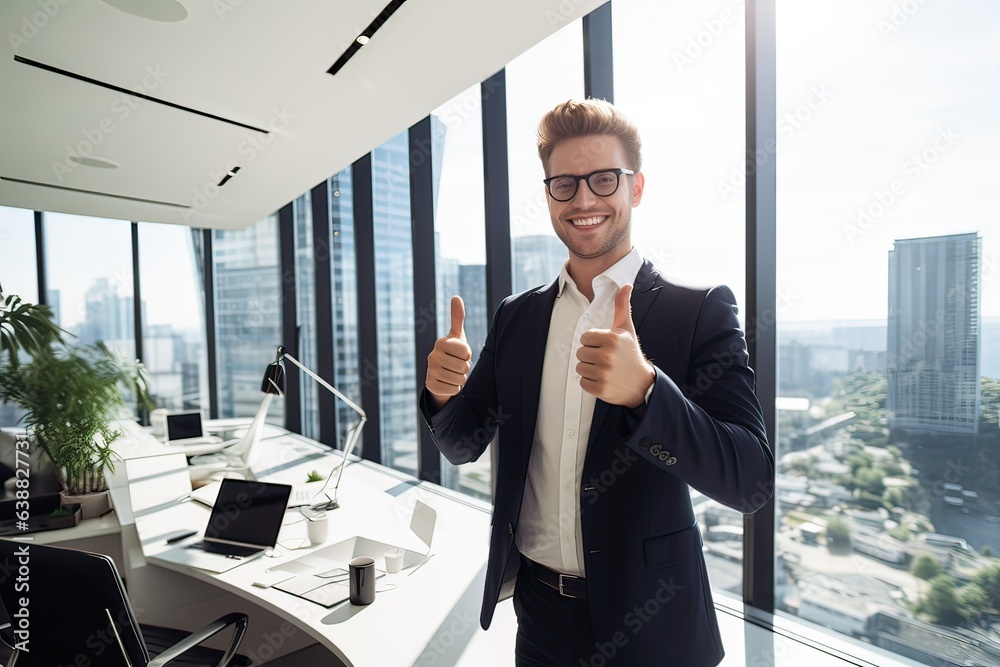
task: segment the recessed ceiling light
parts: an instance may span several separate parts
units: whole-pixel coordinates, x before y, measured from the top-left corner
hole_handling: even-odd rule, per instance
[[[138,17],[163,22],[177,22],[186,19],[188,15],[187,9],[176,0],[103,0],[108,4],[120,10]]]
[[[116,169],[120,167],[118,163],[108,159],[96,157],[87,157],[77,156],[69,156],[68,160],[82,166],[106,169]]]
[[[368,36],[364,35],[359,35],[356,39],[357,43],[361,44],[359,45],[364,45],[368,43],[370,39]]]

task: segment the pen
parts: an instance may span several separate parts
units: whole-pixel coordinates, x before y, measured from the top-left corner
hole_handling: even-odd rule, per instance
[[[173,537],[166,540],[166,544],[172,544],[180,541],[197,534],[197,531],[189,531]]]

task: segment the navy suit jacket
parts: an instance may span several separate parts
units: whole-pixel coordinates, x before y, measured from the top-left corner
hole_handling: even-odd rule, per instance
[[[587,589],[595,640],[608,651],[614,646],[615,664],[707,666],[717,665],[724,655],[688,485],[743,514],[757,510],[772,496],[774,468],[745,343],[737,318],[734,294],[725,286],[700,291],[669,284],[646,261],[637,275],[631,300],[633,320],[643,352],[656,368],[655,385],[643,415],[597,399],[582,477],[580,505]],[[435,414],[425,388],[420,407],[440,451],[455,465],[478,459],[498,429],[496,488],[481,624],[489,627],[497,601],[511,593],[520,561],[514,541],[536,423],[544,352],[558,282],[546,286],[506,298],[498,308],[480,358],[462,391]]]

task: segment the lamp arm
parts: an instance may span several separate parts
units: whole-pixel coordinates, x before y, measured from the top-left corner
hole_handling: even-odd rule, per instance
[[[359,422],[348,433],[345,443],[342,460],[335,473],[328,476],[322,488],[315,495],[325,494],[335,475],[336,481],[333,488],[334,497],[326,496],[331,502],[325,504],[331,509],[337,509],[337,495],[345,467],[359,439],[362,429],[367,421],[367,416],[364,410],[338,390],[302,364],[292,356],[284,352],[279,347],[279,359],[286,359],[330,392],[343,401],[359,415]],[[313,509],[321,506],[314,504]]]
[[[338,390],[302,364],[288,353],[283,353],[282,358],[288,360],[305,373],[352,408],[363,420],[367,420],[366,414],[362,408],[349,399]]]

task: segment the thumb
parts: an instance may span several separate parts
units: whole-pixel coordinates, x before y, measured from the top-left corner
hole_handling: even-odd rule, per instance
[[[635,330],[631,315],[631,309],[630,300],[633,288],[631,284],[625,284],[619,291],[615,300],[614,316],[612,328],[625,330],[634,335],[635,335]]]
[[[456,338],[465,338],[464,331],[464,326],[465,312],[464,303],[461,297],[456,295],[451,298],[451,326],[448,336]]]

